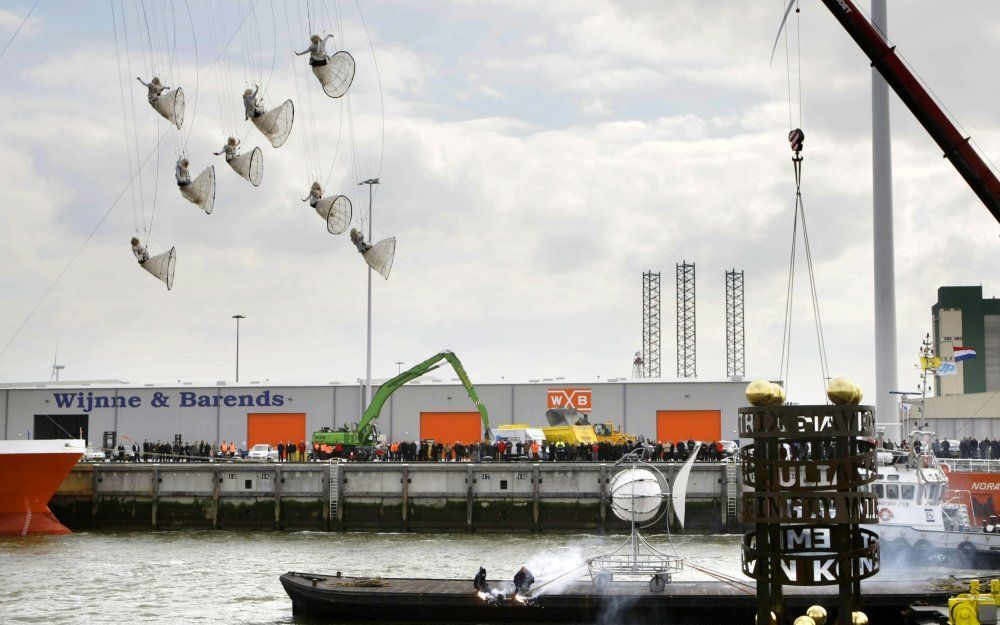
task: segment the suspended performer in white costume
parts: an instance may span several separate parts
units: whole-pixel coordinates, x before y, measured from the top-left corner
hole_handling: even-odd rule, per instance
[[[294,52],[299,56],[306,54],[310,54],[309,63],[310,66],[322,66],[327,64],[331,57],[326,54],[325,47],[326,41],[334,35],[329,34],[322,38],[315,34],[310,37],[311,45],[301,52]]]
[[[324,91],[329,97],[338,98],[346,94],[352,83],[355,73],[355,63],[353,58],[347,51],[340,51],[331,56],[326,53],[325,44],[333,35],[327,35],[321,38],[318,34],[310,37],[311,45],[306,49],[300,52],[295,52],[296,55],[309,54],[309,64],[313,73],[319,81]]]
[[[138,238],[132,237],[130,242],[133,253],[140,265],[149,260],[149,254]]]
[[[238,148],[240,144],[239,140],[233,137],[229,137],[227,142],[219,152],[213,152],[213,155],[220,155],[225,154],[226,161],[230,162],[237,156]]]
[[[318,181],[312,184],[310,191],[306,198],[301,199],[303,202],[308,201],[311,207],[315,208],[322,197],[323,189]]]
[[[179,187],[183,187],[188,186],[192,183],[189,170],[189,160],[183,157],[180,157],[177,162],[175,168],[175,178]]]
[[[359,252],[363,254],[371,249],[371,245],[365,241],[363,233],[353,227],[350,232],[350,237],[352,242],[356,247]]]
[[[168,87],[163,85],[158,77],[153,77],[150,83],[146,83],[139,77],[136,79],[142,84],[147,87],[148,91],[147,99],[150,104],[155,104],[163,91],[171,89]]]
[[[246,89],[243,96],[245,111],[245,119],[248,120],[263,115],[265,112],[263,105],[262,100],[257,97],[259,90],[259,88],[256,84],[254,90]]]

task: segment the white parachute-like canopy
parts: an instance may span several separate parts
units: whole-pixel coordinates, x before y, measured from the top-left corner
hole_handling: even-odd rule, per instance
[[[183,123],[185,107],[185,96],[182,88],[178,88],[174,90],[164,91],[155,101],[151,103],[154,109],[163,117],[180,129]]]
[[[332,98],[338,98],[346,94],[355,76],[355,62],[352,56],[346,51],[339,51],[330,58],[325,65],[312,66],[312,71],[321,84],[325,93]]]
[[[394,257],[396,242],[394,237],[390,237],[379,241],[362,254],[366,263],[386,280],[388,280]]]
[[[290,134],[294,119],[294,103],[289,99],[279,106],[259,116],[251,118],[254,124],[268,139],[275,148],[281,147],[285,142]]]
[[[342,195],[324,197],[319,200],[315,207],[317,214],[326,221],[328,232],[332,234],[337,235],[344,233],[350,225],[352,218],[352,204],[346,196]]]
[[[263,168],[263,156],[259,147],[255,147],[252,151],[235,157],[229,161],[229,164],[235,172],[255,186],[259,186],[262,180]]]
[[[201,172],[198,177],[194,179],[190,185],[180,186],[179,188],[182,194],[185,198],[199,207],[207,214],[211,214],[214,206],[216,187],[216,183],[214,166],[210,166]]]
[[[176,252],[174,246],[168,251],[152,257],[140,264],[140,266],[165,284],[169,291],[172,287],[174,278],[174,274],[176,259]]]

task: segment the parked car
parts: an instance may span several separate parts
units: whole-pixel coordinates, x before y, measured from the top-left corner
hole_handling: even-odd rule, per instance
[[[88,447],[85,452],[83,457],[83,461],[92,462],[102,462],[107,460],[107,456],[103,450]]]
[[[278,453],[277,449],[268,444],[255,444],[249,451],[247,455],[247,460],[254,461],[278,461]]]
[[[736,456],[739,452],[739,445],[737,441],[729,440],[724,440],[719,442],[721,442],[723,449],[723,457],[731,457]]]

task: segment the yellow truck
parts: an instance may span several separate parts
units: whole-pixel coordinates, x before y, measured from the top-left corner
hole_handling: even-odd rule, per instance
[[[561,441],[568,445],[577,445],[583,443],[589,445],[605,442],[615,444],[634,443],[636,438],[615,429],[611,423],[602,423],[592,424],[588,424],[544,426],[540,428],[544,434],[546,441],[555,442]],[[533,426],[522,424],[513,424],[509,425],[502,425],[494,429],[494,435],[503,436],[503,430],[522,430]]]

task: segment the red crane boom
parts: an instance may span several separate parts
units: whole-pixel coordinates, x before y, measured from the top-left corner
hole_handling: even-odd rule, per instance
[[[888,84],[944,152],[944,157],[949,159],[955,168],[996,219],[1000,223],[1000,181],[970,143],[970,138],[962,135],[939,106],[897,55],[894,46],[890,46],[878,30],[864,17],[851,0],[821,0],[868,57],[885,79]]]

